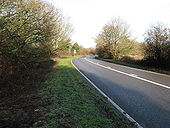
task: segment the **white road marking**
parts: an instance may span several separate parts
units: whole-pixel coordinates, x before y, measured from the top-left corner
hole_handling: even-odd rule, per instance
[[[152,71],[141,69],[130,67],[122,65],[119,65],[121,67],[128,68],[133,70],[145,72],[149,73],[163,76],[168,77],[170,78],[170,75],[160,73]],[[119,64],[115,64],[117,65]]]
[[[138,76],[138,75],[130,73],[131,76]]]
[[[96,64],[96,63],[91,61],[86,58],[84,59],[91,63],[101,67],[105,68],[109,70],[111,70],[115,72],[117,72],[121,74],[122,74],[135,78],[146,82],[151,83],[158,86],[168,89],[170,89],[170,87],[166,85],[156,82],[143,78],[136,75],[134,75],[124,72],[118,70],[108,67],[104,66],[100,64]]]
[[[111,99],[102,91],[89,79],[73,64],[72,60],[71,59],[71,63],[82,76],[91,84],[92,84],[93,87],[97,89],[95,90],[97,90],[105,97],[106,97],[109,102],[123,115],[130,121],[134,123],[134,125],[138,128],[144,128],[136,121],[128,114],[121,108]]]

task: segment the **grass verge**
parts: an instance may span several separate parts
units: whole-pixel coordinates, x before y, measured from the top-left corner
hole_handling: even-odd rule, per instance
[[[105,59],[97,57],[95,58],[97,59],[108,62],[117,64],[130,67],[135,68],[146,70],[147,70],[159,73],[170,75],[170,70],[167,69],[167,70],[164,69],[151,67],[147,66],[143,66],[139,64],[133,64],[126,62],[119,61],[117,60],[109,59]]]
[[[45,82],[48,86],[39,92],[45,101],[49,99],[53,102],[44,108],[43,106],[41,109],[46,112],[45,116],[44,117],[45,121],[44,126],[41,127],[44,128],[128,128],[133,127],[133,124],[132,124],[121,115],[108,103],[106,99],[97,92],[80,74],[71,64],[71,59],[73,58],[59,58],[58,61],[57,67],[53,73],[52,73],[50,78]]]

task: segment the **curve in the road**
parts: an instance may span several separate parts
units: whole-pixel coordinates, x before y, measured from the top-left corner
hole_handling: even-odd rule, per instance
[[[170,94],[170,90],[164,87],[132,77],[133,76],[139,76],[145,79],[157,82],[167,86],[169,86],[170,77],[167,77],[163,75],[155,74],[148,72],[139,71],[127,68],[128,67],[121,67],[118,65],[106,62],[92,58],[88,57],[88,60],[103,66],[107,67],[109,68],[107,69],[96,65],[87,61],[83,58],[77,58],[73,60],[74,65],[91,81],[103,92],[112,100],[135,119],[138,122],[144,127],[151,128],[170,128]],[[130,76],[125,75],[108,69],[114,69],[123,72],[130,74]]]
[[[130,121],[138,128],[143,128],[139,123],[128,114],[119,106],[111,99],[102,91],[89,79],[84,75],[86,74],[84,74],[74,65],[72,61],[71,62],[71,63],[80,74],[97,90],[105,97],[106,97],[109,102],[123,115]]]

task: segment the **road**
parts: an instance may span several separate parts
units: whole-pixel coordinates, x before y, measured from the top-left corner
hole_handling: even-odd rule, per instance
[[[170,128],[170,76],[151,72],[127,67],[95,59],[91,57],[86,58],[77,58],[73,60],[74,65],[85,75],[101,90],[118,105],[140,124],[145,128]]]

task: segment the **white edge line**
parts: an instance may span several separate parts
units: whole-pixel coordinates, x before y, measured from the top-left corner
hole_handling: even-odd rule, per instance
[[[144,128],[136,121],[128,114],[121,108],[111,99],[103,92],[90,80],[74,65],[71,59],[71,63],[78,72],[92,85],[93,85],[93,87],[99,91],[104,97],[106,97],[109,102],[123,115],[131,122],[133,122],[136,127],[139,128]]]
[[[124,72],[114,69],[109,67],[109,68],[100,64],[96,64],[96,63],[89,60],[85,58],[85,60],[91,63],[96,65],[107,69],[110,70],[117,72],[121,74],[122,74],[135,78],[149,83],[154,84],[161,87],[168,89],[170,89],[170,87],[166,85],[156,82],[150,80],[137,76]]]

